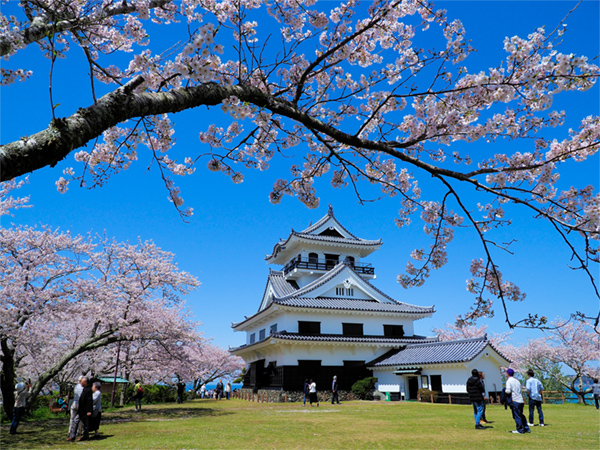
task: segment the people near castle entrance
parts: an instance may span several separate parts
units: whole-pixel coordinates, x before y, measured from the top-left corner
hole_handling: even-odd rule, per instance
[[[303,387],[303,408],[306,404],[306,402],[309,397],[309,390],[310,384],[308,379],[305,379]]]
[[[223,383],[221,379],[220,378],[216,386],[216,397],[219,401],[222,397],[224,388]]]
[[[311,379],[309,383],[309,396],[310,406],[312,407],[314,402],[315,403],[316,403],[318,408],[319,406],[319,401],[317,396],[317,392],[316,383]]]
[[[335,403],[340,404],[339,400],[338,385],[337,376],[333,376],[332,387],[332,399],[331,403],[333,404]]]
[[[473,406],[475,423],[475,429],[479,430],[487,428],[480,424],[483,412],[485,396],[485,390],[477,369],[472,369],[472,376],[466,381],[466,387],[469,398]]]
[[[526,388],[529,399],[529,419],[528,426],[534,426],[534,410],[537,408],[539,419],[539,426],[545,426],[542,408],[542,398],[541,393],[543,390],[543,384],[536,378],[533,370],[529,369],[527,372],[528,378],[526,382]]]
[[[90,433],[94,431],[96,438],[99,433],[99,427],[101,419],[101,412],[102,408],[101,401],[101,384],[98,380],[92,384],[92,389],[93,409],[92,414],[90,420],[90,425],[89,429]]]
[[[512,433],[522,434],[531,432],[526,419],[523,414],[524,404],[524,400],[522,394],[522,387],[519,381],[514,376],[514,370],[509,368],[506,372],[508,378],[506,382],[505,393],[511,396],[512,403],[511,406],[513,418],[515,420],[516,428]]]
[[[80,422],[82,424],[83,432],[82,436],[77,439],[79,441],[83,441],[89,439],[89,429],[90,423],[89,423],[93,410],[93,396],[91,388],[89,386],[89,377],[82,377],[80,383],[82,390],[79,399],[77,413],[74,420],[73,427],[71,427],[71,433],[67,441],[73,441],[76,437],[76,432]]]
[[[231,400],[230,399],[232,388],[232,386],[229,380],[225,386],[224,390],[225,394],[227,400]]]
[[[207,392],[206,385],[204,384],[202,384],[200,391],[200,395],[201,399],[205,398],[206,392]]]
[[[135,410],[137,411],[141,411],[141,401],[143,397],[143,390],[142,385],[140,381],[136,379],[135,382],[134,388],[134,392]]]
[[[81,431],[76,428],[74,429],[76,421],[75,420],[77,416],[80,396],[83,389],[81,382],[83,376],[80,376],[77,383],[74,388],[73,400],[71,404],[70,413],[70,418],[69,437],[78,435]],[[81,423],[80,421],[77,421],[77,427],[80,427]]]
[[[491,423],[487,420],[486,415],[486,409],[487,399],[485,399],[486,388],[485,385],[485,375],[483,372],[479,371],[479,377],[483,386],[484,392],[483,413],[482,411],[481,422],[482,424],[486,424]]]
[[[595,404],[597,410],[600,409],[600,384],[598,378],[593,378],[592,392]]]
[[[185,390],[185,384],[183,381],[179,381],[177,384],[177,403],[183,403],[183,401]]]
[[[27,396],[29,393],[32,384],[28,381],[26,382],[21,382],[16,384],[14,393],[15,399],[13,410],[13,416],[10,429],[10,434],[17,434],[17,428],[22,417],[25,411]]]

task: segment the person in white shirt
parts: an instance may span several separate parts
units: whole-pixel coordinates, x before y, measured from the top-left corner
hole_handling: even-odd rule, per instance
[[[232,390],[232,386],[230,382],[227,382],[224,389],[225,395],[227,400],[230,400],[231,390]]]
[[[70,409],[70,419],[69,436],[74,435],[80,434],[82,430],[81,422],[78,422],[78,430],[72,430],[75,423],[75,419],[78,415],[79,399],[82,392],[83,388],[80,383],[83,376],[80,376],[77,383],[74,388],[74,394]]]
[[[9,432],[11,435],[17,434],[17,428],[22,417],[25,411],[27,397],[30,391],[31,383],[28,381],[27,383],[21,382],[16,385],[14,394],[15,398],[15,401],[13,409],[13,415],[11,425]]]
[[[309,385],[309,398],[311,408],[313,405],[313,403],[317,403],[317,407],[319,407],[319,403],[317,393],[316,384],[311,378]]]
[[[533,426],[534,418],[534,410],[537,408],[539,419],[539,426],[545,426],[544,421],[544,417],[542,409],[542,398],[541,393],[543,390],[543,385],[539,380],[535,378],[533,370],[530,369],[526,372],[529,378],[526,382],[526,388],[529,399],[529,421],[528,426]]]
[[[204,383],[201,387],[200,392],[200,397],[203,399],[205,397],[207,389],[206,388],[205,384]]]
[[[507,369],[506,372],[508,378],[506,382],[505,393],[511,395],[512,403],[511,408],[514,421],[515,419],[516,429],[511,432],[517,434],[531,433],[531,432],[527,424],[527,420],[523,414],[524,404],[524,400],[522,394],[522,390],[520,382],[514,377],[514,369]]]

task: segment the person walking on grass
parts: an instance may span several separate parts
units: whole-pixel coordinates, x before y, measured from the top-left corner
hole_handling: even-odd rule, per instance
[[[598,378],[594,378],[593,380],[592,391],[596,409],[600,409],[600,384]]]
[[[336,404],[334,403],[340,404],[339,399],[338,385],[337,376],[333,376],[332,387],[332,398],[331,403]]]
[[[225,392],[226,400],[230,400],[231,393],[232,389],[232,386],[229,380],[225,386],[224,390]]]
[[[222,398],[223,394],[224,387],[221,379],[220,378],[216,386],[216,399],[220,400]]]
[[[310,406],[312,407],[314,402],[315,403],[316,403],[318,408],[319,406],[319,402],[318,398],[317,393],[316,383],[311,379],[310,381],[309,390],[309,394]]]
[[[76,440],[80,441],[84,441],[89,439],[89,429],[90,423],[89,423],[93,410],[93,396],[91,388],[88,386],[89,382],[89,377],[82,377],[80,383],[83,389],[79,398],[79,403],[77,413],[68,441],[73,441],[76,437],[76,432],[80,422],[83,427],[83,435]]]
[[[83,376],[80,376],[77,383],[74,388],[73,400],[71,404],[70,411],[70,419],[69,436],[81,434],[81,429],[72,429],[75,425],[76,419],[78,412],[79,401],[81,393],[83,390],[81,383]],[[81,421],[77,421],[78,427],[81,428]]]
[[[13,435],[17,434],[17,428],[22,417],[25,411],[27,396],[29,393],[32,384],[28,381],[27,383],[22,382],[17,384],[15,387],[14,397],[15,395],[15,401],[13,409],[13,415],[9,433]]]
[[[466,387],[469,398],[473,406],[475,425],[475,429],[478,430],[487,429],[481,423],[481,419],[483,412],[485,393],[484,387],[482,383],[477,369],[472,369],[472,376],[466,381]]]
[[[519,434],[530,433],[531,431],[523,414],[524,404],[524,400],[522,394],[522,388],[520,383],[514,376],[514,369],[506,369],[507,378],[505,390],[506,394],[511,396],[512,403],[511,406],[513,418],[515,420],[516,428],[512,433]]]
[[[541,427],[545,427],[542,407],[542,398],[541,393],[543,390],[543,386],[541,382],[534,377],[534,373],[532,369],[530,369],[526,372],[529,378],[526,382],[526,388],[529,399],[529,419],[528,426],[530,427],[534,426],[534,409],[537,408],[539,419],[539,424]]]

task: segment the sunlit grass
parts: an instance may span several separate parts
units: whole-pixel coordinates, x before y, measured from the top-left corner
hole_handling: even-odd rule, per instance
[[[238,400],[198,400],[181,405],[173,404],[145,406],[140,414],[128,408],[106,413],[101,428],[101,439],[82,443],[66,443],[68,423],[66,419],[36,422],[26,422],[20,427],[18,436],[9,436],[5,424],[1,429],[1,448],[40,448],[181,449],[222,448],[250,449],[333,448],[351,449],[358,448],[430,448],[441,449],[452,448],[553,449],[600,449],[600,413],[593,407],[570,404],[564,405],[545,405],[546,428],[534,427],[530,435],[514,435],[509,433],[514,427],[510,412],[499,406],[488,406],[487,416],[493,428],[479,431],[474,429],[472,410],[471,406],[432,404],[405,402],[349,402],[335,406],[323,402],[319,408],[302,407],[298,404],[272,404],[254,403]]]

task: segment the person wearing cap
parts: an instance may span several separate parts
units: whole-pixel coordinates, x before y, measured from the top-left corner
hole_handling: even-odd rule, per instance
[[[480,424],[483,413],[485,391],[484,387],[479,376],[479,371],[476,369],[472,369],[472,376],[467,380],[466,385],[467,392],[474,409],[475,429],[479,430],[487,428]]]
[[[534,410],[537,408],[539,419],[539,426],[545,426],[544,422],[544,418],[542,408],[542,398],[541,393],[543,390],[543,386],[541,382],[534,377],[534,373],[532,369],[529,369],[527,372],[528,377],[529,377],[526,383],[526,388],[529,399],[529,421],[528,426],[533,426],[534,418]]]
[[[511,395],[512,404],[511,406],[513,418],[515,420],[516,428],[512,433],[517,434],[522,434],[531,432],[526,419],[523,414],[524,404],[524,400],[522,394],[522,388],[520,383],[514,376],[514,370],[509,368],[506,372],[508,378],[506,382],[505,393]]]
[[[13,411],[13,416],[9,433],[12,435],[17,434],[17,428],[25,410],[27,397],[31,383],[29,382],[19,382],[15,387],[15,401]]]

